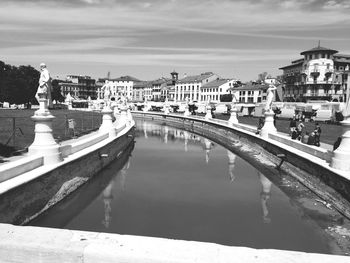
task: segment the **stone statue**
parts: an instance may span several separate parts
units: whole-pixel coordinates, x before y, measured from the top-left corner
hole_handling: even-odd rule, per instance
[[[277,90],[277,87],[273,85],[269,85],[269,88],[267,90],[267,95],[265,109],[266,112],[271,112],[272,110],[272,104],[274,97],[274,91]]]
[[[343,115],[345,120],[349,120],[350,118],[350,78],[348,77],[346,93],[346,100],[345,107],[343,111]]]
[[[103,91],[104,97],[103,97],[105,104],[105,106],[110,106],[111,90],[110,85],[107,83],[106,83],[102,86],[101,91],[102,93]]]
[[[232,104],[236,104],[238,101],[235,91],[232,95]]]
[[[48,106],[51,107],[52,107],[51,90],[52,89],[51,80],[50,74],[47,68],[45,63],[41,63],[40,66],[40,71],[41,71],[39,80],[39,84],[35,97],[39,103],[39,101],[40,98],[44,98],[48,100]]]

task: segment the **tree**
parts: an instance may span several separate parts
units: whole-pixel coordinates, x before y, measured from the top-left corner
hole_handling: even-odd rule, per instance
[[[56,79],[52,80],[52,90],[51,97],[52,95],[52,100],[54,100],[62,102],[64,101],[64,98],[62,94],[61,93],[61,89],[59,85],[60,82],[64,82],[63,80],[59,80]]]
[[[263,72],[259,74],[258,77],[258,82],[262,83],[262,81],[263,83],[266,78],[268,74],[267,72]]]
[[[0,61],[0,101],[6,101],[12,104],[22,104],[36,101],[34,97],[38,86],[38,82],[40,74],[37,70],[30,66],[21,66],[17,67],[5,64],[4,62]]]

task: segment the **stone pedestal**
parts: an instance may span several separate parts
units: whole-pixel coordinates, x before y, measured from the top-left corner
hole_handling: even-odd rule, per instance
[[[230,120],[229,118],[228,122],[231,126],[233,124],[237,124],[239,123],[237,117],[237,111],[238,111],[236,107],[234,106],[233,105],[230,111]]]
[[[53,164],[62,161],[62,156],[59,150],[59,144],[56,143],[53,136],[52,123],[55,117],[51,114],[47,108],[48,102],[46,98],[39,98],[39,108],[31,118],[35,123],[35,137],[33,143],[29,146],[28,151],[29,155],[35,154],[39,154],[44,156],[44,164]]]
[[[69,101],[68,104],[68,108],[70,111],[73,107],[72,106],[72,101]]]
[[[262,127],[260,135],[264,138],[268,138],[268,134],[271,133],[276,133],[277,131],[277,130],[274,125],[274,117],[275,113],[272,111],[266,111],[265,114],[265,119],[264,126]]]
[[[113,112],[111,108],[109,107],[103,107],[105,108],[101,111],[102,115],[102,123],[99,129],[99,131],[104,132],[111,132],[111,130],[115,130],[113,126],[113,118],[112,116]]]
[[[164,114],[167,115],[169,114],[169,107],[170,106],[166,105],[164,107]]]
[[[123,124],[127,125],[128,123],[128,115],[127,111],[128,109],[126,105],[121,105],[120,112],[121,110],[119,121],[118,125],[119,124]]]
[[[333,168],[345,171],[350,171],[350,119],[347,119],[347,120],[340,122],[343,127],[345,131],[343,135],[342,134],[342,139],[340,145],[334,152],[334,154],[330,164],[332,168]]]
[[[191,115],[190,111],[189,113],[189,108],[188,103],[185,107],[185,109],[184,116],[187,117]]]
[[[208,105],[206,107],[206,111],[205,120],[208,120],[212,118],[211,107],[212,106]]]
[[[130,126],[133,120],[133,116],[132,115],[131,110],[127,105],[127,124]]]

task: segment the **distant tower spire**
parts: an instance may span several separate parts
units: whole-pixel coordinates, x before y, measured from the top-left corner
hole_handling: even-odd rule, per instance
[[[318,42],[318,47],[320,47],[320,39]]]
[[[109,81],[110,77],[110,70],[107,74],[107,78]]]

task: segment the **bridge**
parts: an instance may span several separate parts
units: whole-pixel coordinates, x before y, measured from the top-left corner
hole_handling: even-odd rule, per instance
[[[123,153],[133,140],[134,118],[150,119],[199,134],[218,142],[248,161],[254,163],[261,169],[284,170],[296,178],[343,214],[350,218],[349,202],[350,192],[350,170],[345,160],[350,157],[347,149],[348,131],[344,133],[342,145],[334,152],[327,149],[306,145],[292,140],[286,135],[277,132],[273,125],[273,116],[266,113],[265,124],[260,135],[256,133],[256,128],[251,126],[238,123],[233,106],[230,120],[226,121],[211,118],[209,107],[205,117],[191,117],[186,110],[183,115],[170,114],[167,110],[163,113],[153,113],[145,111],[131,111],[127,105],[123,105],[116,121],[112,121],[113,111],[107,106],[102,110],[103,121],[99,131],[58,145],[52,138],[51,122],[53,117],[44,107],[32,118],[36,125],[34,142],[29,148],[28,155],[0,166],[0,179],[1,221],[9,224],[0,224],[0,231],[3,237],[0,243],[1,259],[5,262],[114,262],[118,261],[149,262],[232,262],[233,258],[238,262],[280,262],[283,257],[283,262],[308,262],[318,260],[325,262],[348,262],[348,257],[276,250],[260,250],[238,247],[229,247],[216,244],[123,235],[17,226],[10,224],[23,225],[56,204],[85,183],[97,172]],[[269,164],[261,163],[259,154],[270,160]],[[348,127],[346,121],[343,126]]]

